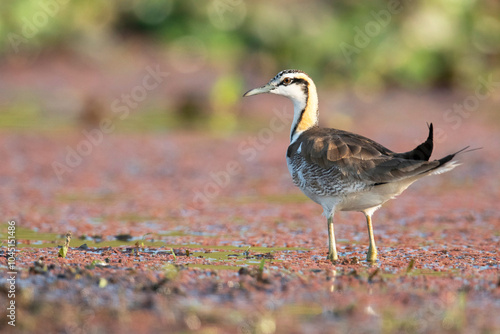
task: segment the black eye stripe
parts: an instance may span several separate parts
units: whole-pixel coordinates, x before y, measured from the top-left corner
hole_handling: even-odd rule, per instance
[[[290,80],[290,82],[285,84],[284,79],[278,84],[280,85],[289,85],[295,83],[297,83],[303,85],[308,86],[308,82],[304,79],[300,78],[289,78]]]

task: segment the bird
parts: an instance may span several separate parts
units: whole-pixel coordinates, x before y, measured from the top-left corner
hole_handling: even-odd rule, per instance
[[[428,123],[428,138],[410,152],[397,153],[366,137],[346,131],[332,128],[322,128],[318,126],[319,108],[317,89],[311,77],[301,70],[290,69],[281,71],[264,86],[247,91],[243,96],[247,97],[259,94],[267,93],[285,96],[293,102],[294,114],[290,132],[290,142],[286,154],[287,165],[294,184],[300,188],[304,194],[323,208],[323,213],[327,220],[329,246],[327,259],[334,263],[338,262],[333,219],[337,211],[351,211],[362,212],[366,218],[369,240],[369,245],[366,260],[372,263],[377,261],[378,254],[373,231],[372,216],[383,204],[399,195],[412,184],[423,177],[448,172],[461,164],[453,158],[458,154],[467,150],[469,146],[436,160],[430,160],[433,147],[433,125]]]

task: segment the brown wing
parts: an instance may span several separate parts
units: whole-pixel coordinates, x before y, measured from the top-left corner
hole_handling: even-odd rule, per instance
[[[287,156],[290,157],[294,154],[301,154],[307,162],[325,169],[336,168],[346,176],[373,184],[390,182],[409,177],[428,171],[439,166],[439,161],[432,161],[407,159],[406,156],[413,158],[408,152],[403,154],[396,153],[365,137],[345,131],[333,129],[324,129],[317,127],[313,127],[300,135],[296,142],[289,146]],[[300,153],[298,152],[300,146]]]

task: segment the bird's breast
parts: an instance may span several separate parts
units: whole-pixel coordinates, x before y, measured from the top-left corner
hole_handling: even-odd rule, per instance
[[[366,184],[358,180],[351,180],[342,173],[338,167],[334,166],[330,168],[326,169],[308,161],[298,152],[287,157],[287,165],[294,184],[300,188],[305,194],[311,197],[309,194],[315,194],[315,196],[343,196],[355,192],[361,191],[366,188]]]

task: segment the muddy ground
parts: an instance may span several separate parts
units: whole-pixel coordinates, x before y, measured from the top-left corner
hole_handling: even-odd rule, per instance
[[[1,332],[60,333],[190,333],[500,333],[500,270],[498,249],[500,244],[499,123],[494,113],[465,117],[457,128],[441,115],[455,100],[426,97],[391,96],[362,104],[345,118],[322,115],[325,126],[342,120],[343,127],[370,137],[395,150],[409,150],[426,137],[426,120],[442,131],[436,146],[436,158],[468,145],[484,149],[459,156],[463,164],[454,171],[417,182],[396,200],[389,202],[374,215],[374,231],[380,259],[374,266],[363,260],[369,245],[364,218],[361,213],[340,213],[334,218],[340,261],[334,265],[327,261],[327,229],[321,208],[301,194],[292,184],[285,161],[289,125],[275,127],[270,123],[275,114],[261,113],[255,127],[225,135],[197,131],[171,130],[149,132],[115,131],[91,138],[78,130],[42,131],[4,129],[0,134],[2,161],[0,165],[2,235],[2,277],[7,277],[9,221],[15,222],[15,298],[9,298],[10,284],[3,279],[0,298]],[[73,233],[66,258],[57,257],[67,232]],[[15,328],[7,324],[7,305],[15,299]],[[266,99],[266,111],[286,101]],[[258,102],[250,101],[248,108],[256,108]]]

